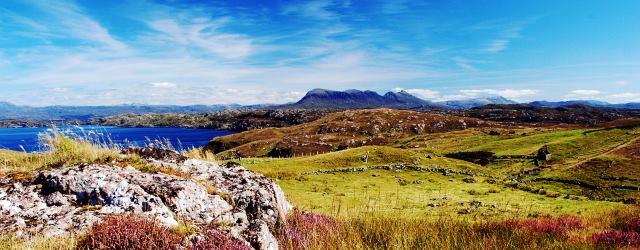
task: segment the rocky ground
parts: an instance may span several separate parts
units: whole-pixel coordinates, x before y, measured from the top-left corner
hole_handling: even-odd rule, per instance
[[[181,223],[188,223],[195,226],[214,225],[228,225],[227,230],[230,235],[258,249],[276,249],[278,244],[271,230],[284,221],[291,208],[279,186],[263,176],[247,170],[236,164],[219,165],[211,162],[193,159],[170,159],[172,154],[148,150],[145,157],[152,164],[177,171],[175,175],[143,172],[130,166],[122,167],[99,164],[90,164],[71,166],[38,172],[33,182],[19,182],[6,178],[0,180],[0,230],[24,236],[38,234],[49,236],[65,236],[79,233],[109,215],[115,214],[130,213],[155,219],[165,225],[174,227]]]

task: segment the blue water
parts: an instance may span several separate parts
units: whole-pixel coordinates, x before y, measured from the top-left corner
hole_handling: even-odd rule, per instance
[[[130,146],[135,146],[162,145],[167,146],[168,141],[175,150],[185,150],[206,145],[212,138],[232,134],[233,132],[208,129],[166,128],[130,128],[103,126],[62,126],[55,128],[59,131],[72,137],[78,137],[87,138],[93,142],[104,143],[111,145]],[[47,127],[40,127],[38,128],[0,128],[0,149],[6,149],[31,152],[44,150],[43,146],[40,144],[39,135],[52,132],[53,128]]]

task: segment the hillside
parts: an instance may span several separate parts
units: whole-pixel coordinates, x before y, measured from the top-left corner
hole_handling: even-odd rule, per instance
[[[228,150],[230,154],[236,154],[243,157],[252,156],[271,156],[275,157],[327,152],[348,148],[369,145],[387,145],[397,143],[416,135],[453,131],[474,127],[483,127],[491,124],[475,118],[464,118],[455,116],[402,110],[379,109],[371,110],[356,110],[333,113],[313,122],[285,128],[271,128],[249,131],[215,139],[208,144],[205,149],[218,153]]]

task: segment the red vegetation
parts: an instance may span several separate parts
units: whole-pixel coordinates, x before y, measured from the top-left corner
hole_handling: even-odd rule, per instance
[[[338,222],[331,218],[326,216],[309,213],[303,211],[295,210],[289,216],[286,226],[279,228],[278,233],[278,240],[282,249],[308,249],[314,246],[322,245],[323,241],[325,243],[327,242],[323,240],[329,239],[328,234],[337,232],[336,231],[339,227]]]
[[[173,233],[166,227],[160,225],[154,221],[131,215],[119,215],[115,216],[108,216],[100,223],[94,225],[78,244],[78,249],[102,249],[106,250],[127,249],[131,250],[160,249],[178,249],[183,237]]]
[[[187,235],[173,232],[168,228],[157,223],[156,221],[133,215],[114,215],[103,218],[103,221],[92,226],[89,231],[78,243],[77,249],[84,249],[121,250],[119,249],[135,250],[139,249],[141,250],[152,249],[157,250],[170,249],[199,250],[209,249],[232,250],[240,250],[251,249],[249,246],[238,240],[231,238],[227,234],[216,227],[210,226],[203,229],[196,234],[190,241],[186,241]]]
[[[616,230],[612,230],[600,233],[597,233],[592,236],[594,243],[600,246],[640,246],[640,235],[636,232],[628,232]]]
[[[600,246],[629,246],[640,247],[640,218],[632,218],[629,219],[621,225],[617,226],[617,229],[614,229],[600,233],[592,234],[592,239],[594,243]]]
[[[215,227],[207,227],[201,232],[203,237],[197,237],[192,240],[192,245],[188,249],[201,250],[207,249],[230,250],[248,250],[253,249],[240,241],[229,237],[226,233]]]

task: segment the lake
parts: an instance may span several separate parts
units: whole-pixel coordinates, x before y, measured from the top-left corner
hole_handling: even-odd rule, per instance
[[[158,143],[167,144],[168,141],[176,150],[189,149],[206,145],[212,138],[232,134],[233,132],[208,129],[166,128],[131,128],[104,126],[97,126],[85,125],[83,126],[62,126],[55,128],[67,135],[84,137],[97,142],[115,144],[126,146],[145,146]],[[53,131],[51,127],[40,127],[38,128],[0,128],[0,149],[6,149],[22,151],[23,149],[29,152],[39,151],[44,149],[39,142],[39,135]]]

